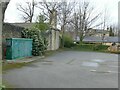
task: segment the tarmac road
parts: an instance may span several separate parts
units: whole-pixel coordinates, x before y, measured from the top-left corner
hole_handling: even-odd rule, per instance
[[[64,52],[57,53],[51,56],[44,58],[42,62],[37,61],[37,62],[30,64],[22,68],[18,69],[11,70],[4,74],[3,76],[3,80],[7,81],[9,83],[15,87],[13,88],[118,88],[118,55],[116,54],[99,53],[93,52],[88,52],[70,51],[62,51]]]

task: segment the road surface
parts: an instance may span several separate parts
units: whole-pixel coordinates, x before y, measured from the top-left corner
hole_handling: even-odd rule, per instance
[[[99,53],[93,52],[88,52],[70,51],[62,51],[64,52],[57,53],[51,56],[44,58],[41,63],[41,61],[38,61],[34,63],[28,65],[22,68],[18,69],[11,70],[4,74],[3,76],[3,80],[7,81],[9,83],[15,87],[13,88],[117,88],[118,86],[118,55],[116,54]]]

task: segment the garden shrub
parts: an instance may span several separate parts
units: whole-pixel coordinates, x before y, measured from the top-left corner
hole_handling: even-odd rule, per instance
[[[100,44],[95,44],[93,50],[97,51],[106,50],[107,50],[109,46]]]
[[[76,46],[76,49],[81,50],[85,51],[83,50],[87,51],[85,50],[89,51],[87,50],[92,51],[93,50],[94,44],[80,44]]]
[[[64,35],[64,47],[69,48],[73,47],[74,45],[72,38],[70,36],[66,35],[65,37]]]
[[[106,49],[110,46],[99,44],[78,44],[80,45],[76,45],[74,48],[75,50],[88,51],[103,51],[108,50]]]
[[[44,53],[47,48],[47,44],[48,46],[46,38],[42,36],[44,35],[41,34],[41,31],[38,29],[34,28],[32,29],[24,29],[22,32],[22,38],[29,38],[33,39],[33,44],[32,51],[32,55],[36,56],[40,56],[44,54]]]

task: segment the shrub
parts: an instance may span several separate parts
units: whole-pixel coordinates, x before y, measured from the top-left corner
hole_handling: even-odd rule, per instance
[[[80,44],[76,46],[75,49],[85,51],[92,51],[94,46],[94,44]]]
[[[74,48],[75,50],[88,51],[103,51],[108,50],[106,49],[110,46],[99,44],[78,44],[80,45],[76,45]]]
[[[43,55],[46,49],[47,49],[47,44],[48,46],[47,41],[45,38],[46,37],[42,37],[41,32],[41,31],[35,28],[33,29],[26,29],[22,31],[22,38],[29,38],[33,39],[33,44],[32,51],[32,55],[37,56]]]
[[[71,37],[67,35],[68,36],[64,36],[64,47],[70,48],[74,46],[74,45],[73,41]]]
[[[97,51],[106,50],[108,50],[106,49],[110,46],[99,44],[95,44],[93,48],[93,50]]]

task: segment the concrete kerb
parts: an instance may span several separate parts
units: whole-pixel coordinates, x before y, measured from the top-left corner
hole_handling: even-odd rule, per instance
[[[41,61],[39,60],[45,58],[45,56],[32,56],[34,57],[29,57],[20,59],[8,60],[3,60],[3,63],[28,63],[33,62],[38,60]]]

